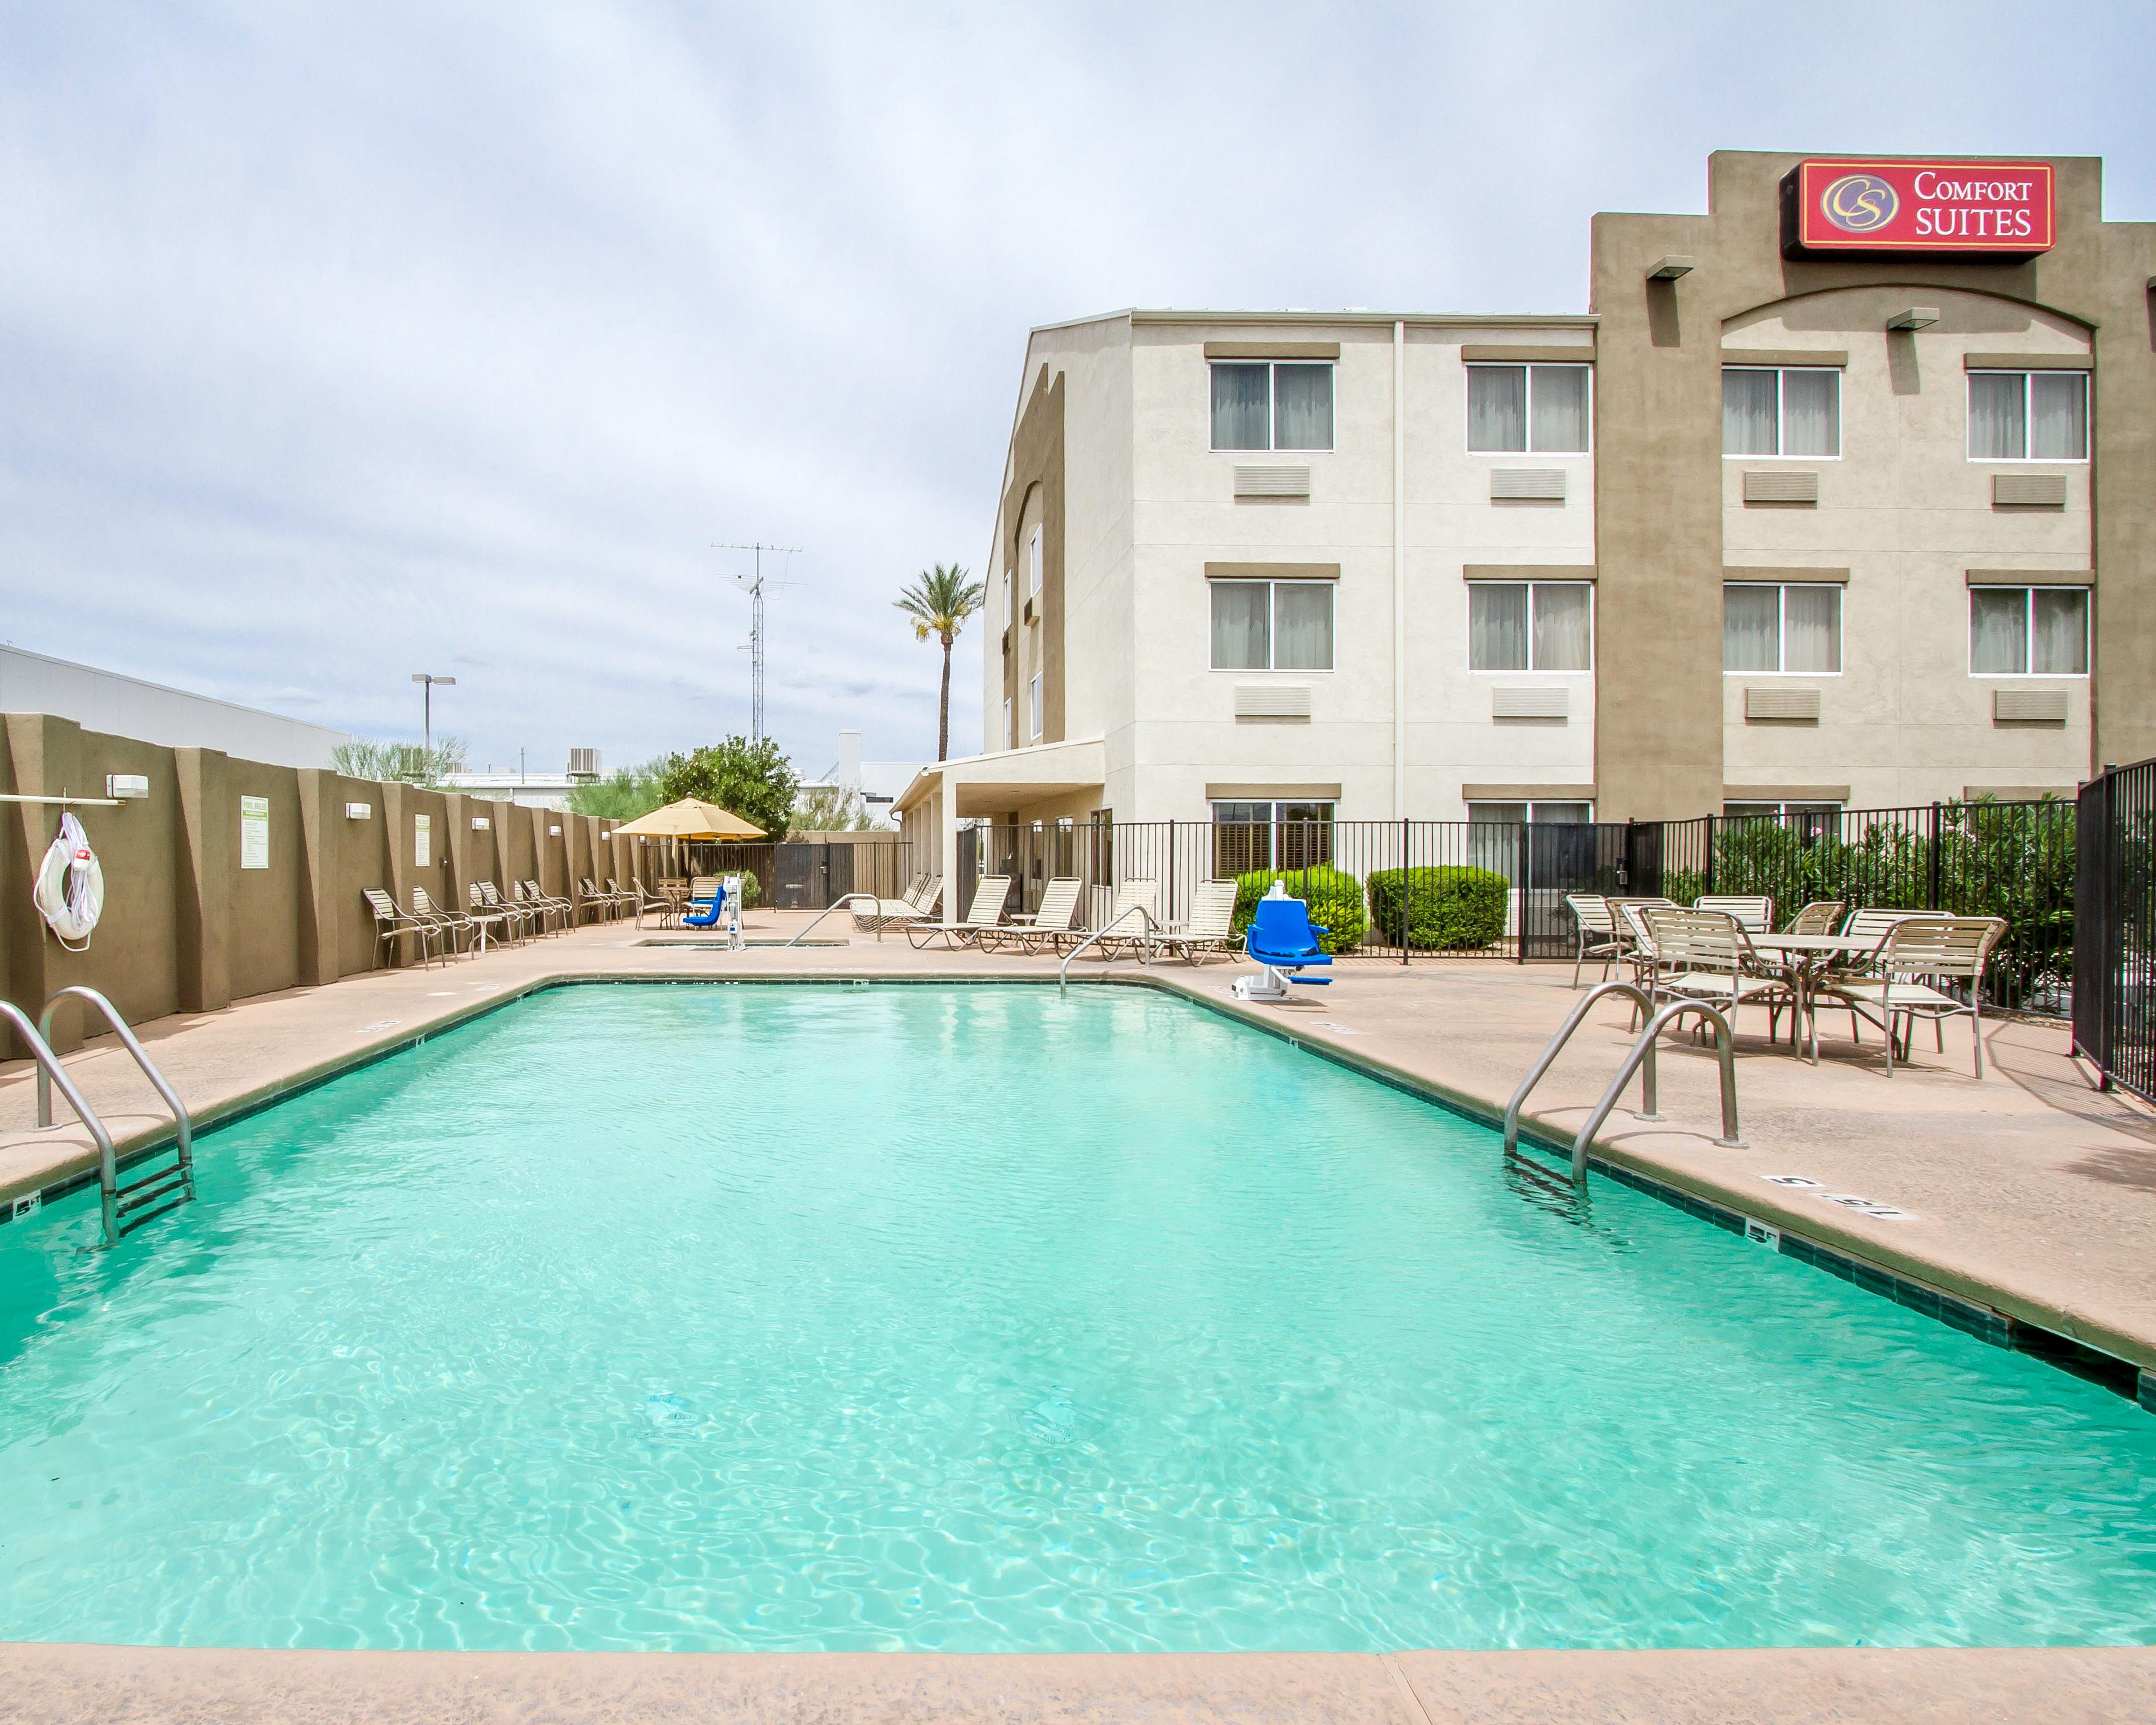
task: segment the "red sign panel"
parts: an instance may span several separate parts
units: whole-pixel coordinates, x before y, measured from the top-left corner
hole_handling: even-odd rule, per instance
[[[2049,164],[2021,162],[1820,160],[1802,162],[1785,182],[1794,221],[1787,224],[1793,249],[1806,253],[1968,253],[2025,255],[2049,249],[2056,239],[2052,172]]]

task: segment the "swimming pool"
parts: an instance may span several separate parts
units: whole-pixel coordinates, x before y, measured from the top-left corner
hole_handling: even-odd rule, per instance
[[[198,1204],[100,1253],[94,1190],[0,1231],[0,1638],[328,1647],[1081,1650],[2143,1641],[2156,1636],[2156,1420],[2104,1389],[1971,1337],[1605,1181],[1586,1221],[1508,1183],[1491,1131],[1199,1008],[1149,990],[913,986],[572,987],[538,994],[200,1139]]]

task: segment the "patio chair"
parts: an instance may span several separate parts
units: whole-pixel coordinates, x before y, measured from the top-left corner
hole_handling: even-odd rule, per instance
[[[466,918],[478,932],[480,946],[483,948],[490,940],[495,945],[513,944],[511,919],[506,912],[489,910],[478,885],[475,883],[468,886]]]
[[[1907,1061],[1916,1019],[1928,1018],[1934,1023],[1938,1048],[1943,1052],[1943,1023],[1948,1018],[1966,1015],[1972,1019],[1975,1076],[1984,1077],[1981,1015],[1983,975],[1990,955],[2008,929],[2005,918],[1916,915],[1901,916],[1887,931],[1869,975],[1829,976],[1817,992],[1849,1007],[1854,1038],[1860,1015],[1880,1025],[1885,1036],[1887,1070],[1892,1076],[1896,1056],[1896,1020],[1902,1020],[1902,1056]],[[1956,981],[1966,985],[1967,999],[1932,984]]]
[[[1291,983],[1309,986],[1328,986],[1331,978],[1304,976],[1305,968],[1330,968],[1333,959],[1323,951],[1318,937],[1331,931],[1308,922],[1306,901],[1286,896],[1283,884],[1276,881],[1270,895],[1259,901],[1245,937],[1245,956],[1264,968],[1260,977],[1238,976],[1231,988],[1235,999],[1251,1001],[1276,1001],[1289,999]]]
[[[542,901],[527,892],[524,882],[512,880],[508,886],[508,901],[526,910],[532,917],[536,932],[543,936],[560,932],[554,927],[552,909]]]
[[[542,920],[536,908],[523,902],[520,897],[513,901],[504,897],[492,881],[474,882],[474,890],[479,893],[487,911],[505,915],[516,939],[527,938],[540,932]]]
[[[872,898],[867,904],[856,896],[847,907],[856,932],[879,932],[887,923],[926,917],[933,908],[933,901],[924,896],[940,887],[940,878],[924,872],[916,875],[904,893],[896,899]]]
[[[487,925],[480,919],[485,919],[498,926],[498,932],[492,937],[500,943],[513,945],[524,936],[529,917],[521,906],[510,906],[497,900],[490,905],[480,882],[470,883],[467,891],[468,916],[483,927]]]
[[[364,888],[362,894],[372,913],[377,932],[377,944],[393,961],[398,955],[397,942],[403,940],[417,940],[423,965],[429,961],[433,947],[440,937],[439,931],[432,922],[425,922],[401,911],[385,890]]]
[[[1798,993],[1779,966],[1768,964],[1753,948],[1747,929],[1732,913],[1714,910],[1649,907],[1642,912],[1656,950],[1655,983],[1650,990],[1653,999],[1697,1000],[1722,1009],[1734,1033],[1736,1012],[1743,1004],[1758,1003],[1769,1009],[1769,1041],[1778,1035],[1779,1012],[1785,1007],[1795,1011]]]
[[[1107,932],[1096,946],[1106,958],[1115,959],[1131,951],[1137,951],[1142,961],[1149,963],[1153,935],[1161,927],[1156,915],[1159,897],[1159,885],[1156,880],[1141,877],[1127,879],[1116,890],[1110,915],[1100,927]],[[1075,939],[1081,942],[1087,936],[1079,933]]]
[[[1180,956],[1194,967],[1216,954],[1232,958],[1245,939],[1233,932],[1232,925],[1238,886],[1233,879],[1204,880],[1194,888],[1190,916],[1183,923],[1168,926],[1155,936],[1153,943],[1160,951]]]
[[[576,917],[576,906],[568,897],[546,893],[536,880],[528,879],[523,882],[527,900],[539,904],[545,914],[561,916],[562,928],[565,932],[573,928]]]
[[[981,930],[974,942],[981,952],[997,951],[1006,946],[1015,947],[1030,957],[1055,947],[1069,932],[1076,911],[1084,883],[1077,877],[1052,877],[1045,884],[1038,909],[1030,915],[1014,916],[1007,924]]]
[[[952,949],[973,944],[983,930],[998,927],[1012,881],[1008,875],[982,875],[966,918],[961,924],[951,925],[924,920],[906,925],[905,931],[910,943],[917,950],[923,950],[939,937]]]
[[[1622,958],[1624,942],[1616,916],[1609,900],[1599,895],[1575,894],[1567,895],[1563,901],[1574,919],[1577,941],[1574,973],[1571,986],[1576,990],[1585,957],[1595,957],[1602,960],[1602,979],[1607,980],[1612,967]]]
[[[608,886],[620,897],[625,909],[633,913],[638,929],[644,927],[644,917],[647,911],[656,911],[661,914],[661,927],[665,926],[665,915],[671,907],[665,899],[650,896],[644,891],[641,880],[633,877],[629,887],[623,887],[614,877],[608,877]]]
[[[1732,916],[1748,931],[1768,933],[1773,928],[1773,898],[1763,896],[1708,896],[1697,898],[1692,908],[1700,911],[1721,912]]]
[[[1784,932],[1794,935],[1825,935],[1833,933],[1845,908],[1845,901],[1815,901],[1806,904],[1791,921]]]
[[[433,922],[442,933],[447,952],[470,952],[479,932],[470,919],[447,907],[436,905],[425,888],[416,885],[411,890],[413,915],[418,919]],[[459,938],[465,942],[460,948],[458,944]]]

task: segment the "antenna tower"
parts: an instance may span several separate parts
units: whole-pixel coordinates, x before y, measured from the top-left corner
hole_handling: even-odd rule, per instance
[[[783,580],[767,582],[761,571],[761,552],[768,550],[791,557],[802,548],[754,542],[720,543],[713,548],[751,550],[754,556],[754,572],[744,588],[752,598],[752,627],[747,649],[752,659],[752,741],[761,741],[764,735],[765,691],[765,588],[792,585]],[[743,578],[737,577],[737,585]]]

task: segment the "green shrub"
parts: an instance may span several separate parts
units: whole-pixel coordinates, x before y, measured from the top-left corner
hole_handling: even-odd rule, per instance
[[[1468,866],[1427,866],[1411,869],[1375,870],[1368,879],[1373,924],[1378,938],[1389,943],[1399,939],[1402,925],[1402,895],[1404,879],[1406,943],[1413,950],[1477,951],[1497,942],[1505,932],[1510,889],[1507,876],[1488,870]]]
[[[1309,922],[1328,931],[1319,938],[1322,949],[1330,955],[1354,950],[1363,940],[1367,922],[1362,884],[1355,876],[1327,865],[1293,870],[1260,870],[1239,875],[1232,926],[1235,933],[1245,933],[1251,924],[1258,901],[1268,895],[1275,880],[1285,881],[1287,895],[1306,901]]]

